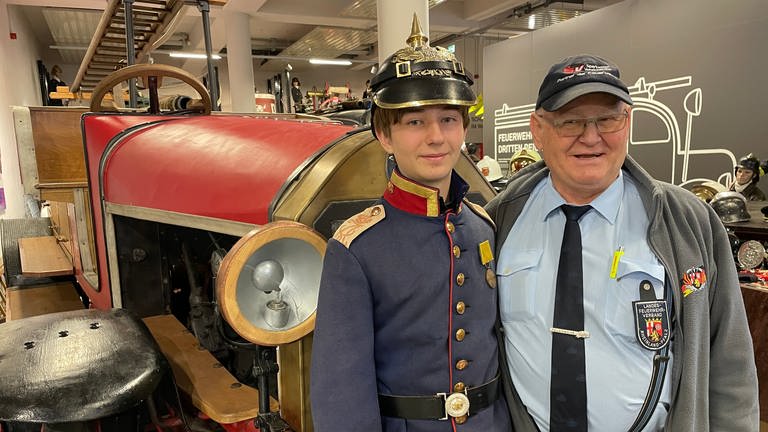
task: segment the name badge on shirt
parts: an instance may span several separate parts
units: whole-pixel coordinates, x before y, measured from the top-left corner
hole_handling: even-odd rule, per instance
[[[666,301],[662,300],[642,301],[633,301],[634,317],[637,331],[636,337],[641,346],[649,350],[657,350],[667,345],[670,339],[669,320]]]

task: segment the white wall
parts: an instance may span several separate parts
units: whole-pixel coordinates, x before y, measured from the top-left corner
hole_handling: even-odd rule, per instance
[[[17,7],[9,6],[5,0],[0,0],[0,73],[0,114],[0,167],[2,171],[1,180],[4,189],[7,209],[0,211],[0,217],[9,218],[22,218],[25,213],[17,150],[10,106],[32,106],[41,104],[41,97],[37,79],[37,69],[36,62],[40,52],[38,41],[33,38],[28,21],[19,12]],[[9,37],[12,31],[18,36],[14,41]]]

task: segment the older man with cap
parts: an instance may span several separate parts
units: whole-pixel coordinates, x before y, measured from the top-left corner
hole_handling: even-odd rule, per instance
[[[544,159],[519,171],[504,191],[485,207],[497,224],[498,272],[500,305],[500,348],[507,361],[505,388],[516,431],[670,431],[758,431],[757,381],[751,340],[736,273],[725,230],[714,211],[688,191],[653,179],[626,153],[632,113],[632,100],[615,64],[595,56],[581,55],[564,59],[550,68],[541,85],[530,125],[535,144]]]
[[[509,415],[501,390],[495,327],[497,311],[493,224],[482,208],[466,200],[468,185],[454,170],[469,123],[468,108],[477,100],[471,88],[472,78],[446,49],[430,47],[415,18],[408,45],[386,60],[372,81],[372,127],[383,148],[396,163],[380,202],[344,222],[328,243],[321,281],[313,343],[310,393],[315,431],[385,432],[404,431],[458,431],[509,432]]]

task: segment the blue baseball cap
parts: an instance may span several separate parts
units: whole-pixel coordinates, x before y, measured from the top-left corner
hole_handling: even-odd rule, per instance
[[[556,111],[576,98],[591,93],[609,93],[629,104],[633,104],[632,100],[626,85],[621,81],[618,67],[612,63],[600,57],[589,55],[578,55],[563,59],[550,68],[540,87],[535,109],[542,108],[547,111]]]

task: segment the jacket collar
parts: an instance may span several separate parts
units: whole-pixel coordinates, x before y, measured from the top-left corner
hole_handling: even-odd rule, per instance
[[[442,208],[438,189],[423,185],[402,175],[396,168],[392,173],[383,197],[391,205],[403,211],[414,214],[432,217],[438,216],[446,210]],[[453,170],[451,177],[451,183],[449,193],[450,201],[458,214],[460,210],[460,204],[470,186]]]
[[[532,191],[540,181],[544,180],[549,175],[549,171],[543,159],[527,166],[513,176],[505,190],[490,201],[485,208],[497,225],[497,241],[499,245],[504,241],[514,221],[522,210]],[[627,155],[622,167],[624,175],[628,175],[636,184],[642,202],[652,220],[658,220],[655,216],[660,209],[663,193],[661,183],[653,179],[631,156]],[[651,226],[651,230],[659,227]]]

